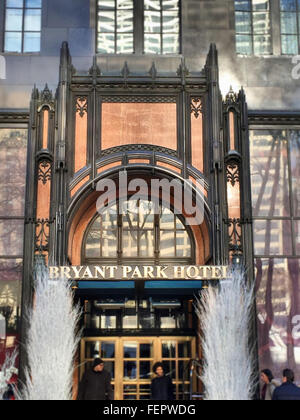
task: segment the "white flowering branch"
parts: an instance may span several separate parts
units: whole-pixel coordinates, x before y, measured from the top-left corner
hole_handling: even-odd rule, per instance
[[[69,281],[63,278],[54,281],[50,279],[48,271],[41,262],[36,269],[36,280],[34,302],[34,307],[30,312],[28,318],[29,329],[26,344],[26,348],[28,360],[28,366],[25,372],[26,383],[19,398],[25,400],[72,400],[72,389],[74,365],[74,358],[80,338],[80,334],[76,332],[80,313],[78,305],[74,307],[73,294]]]
[[[196,305],[196,311],[201,324],[204,359],[203,381],[205,389],[205,400],[249,400],[253,397],[253,393],[256,383],[254,374],[255,370],[254,350],[249,347],[249,337],[253,313],[254,297],[254,287],[247,286],[245,280],[245,272],[240,268],[233,268],[227,280],[221,282],[220,287],[211,287],[203,292]]]

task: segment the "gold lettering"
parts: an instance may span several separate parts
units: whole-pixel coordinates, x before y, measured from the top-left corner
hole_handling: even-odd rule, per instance
[[[199,270],[197,266],[189,266],[186,271],[187,273],[188,278],[190,278],[194,279],[199,277]]]
[[[152,278],[153,280],[154,276],[154,267],[152,266],[144,266],[144,278]]]
[[[128,266],[124,266],[122,267],[123,269],[123,278],[126,278],[127,279],[130,272],[132,272],[132,267]]]
[[[165,270],[169,267],[167,266],[156,266],[157,272],[157,278],[161,278],[168,279],[168,277],[166,273],[165,274]]]
[[[106,267],[109,271],[109,278],[115,278],[117,269],[118,269],[118,266],[108,266],[110,267]]]
[[[208,271],[210,271],[211,273],[212,268],[213,267],[207,266],[203,266],[203,279],[207,279],[211,278],[211,274],[210,272],[210,276],[208,275]]]
[[[74,275],[74,279],[79,279],[81,278],[80,273],[83,268],[83,266],[80,266],[79,269],[75,266],[72,266],[73,271],[75,276]]]
[[[66,266],[62,266],[61,268],[60,266],[60,274],[61,278],[64,278],[71,279],[70,270],[71,272],[71,267]]]
[[[136,266],[133,272],[132,277],[133,278],[143,278],[140,270],[138,266]]]
[[[95,278],[97,278],[102,277],[100,278],[105,279],[106,269],[107,268],[103,266],[99,267],[101,266],[96,266],[94,267],[95,271]]]
[[[218,279],[222,278],[222,274],[221,269],[220,267],[216,267],[216,266],[212,268],[212,279]]]
[[[49,267],[49,275],[50,279],[57,279],[59,276],[59,268],[57,267]]]
[[[174,269],[174,278],[179,279],[184,279],[185,277],[185,267],[183,266],[175,266]]]
[[[93,276],[89,267],[86,267],[84,272],[82,276],[84,278],[94,279],[93,278]]]

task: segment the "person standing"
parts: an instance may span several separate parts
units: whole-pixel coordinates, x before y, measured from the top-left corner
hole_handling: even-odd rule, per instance
[[[153,371],[157,376],[152,381],[151,386],[151,390],[152,400],[162,400],[160,401],[174,400],[174,392],[172,380],[170,377],[165,375],[163,365],[160,361],[153,366]]]
[[[261,378],[264,384],[262,388],[261,396],[261,400],[270,401],[272,400],[272,397],[275,390],[280,384],[274,380],[274,378],[272,372],[268,369],[266,369],[261,371]]]
[[[113,400],[113,392],[111,384],[111,374],[104,369],[104,363],[102,359],[96,358],[93,363],[92,369],[85,372],[85,373],[80,383],[78,393],[77,400]]]
[[[276,401],[293,400],[299,400],[300,402],[300,388],[295,385],[294,382],[294,373],[293,371],[289,369],[285,369],[283,372],[283,381],[282,385],[275,389],[272,400]]]

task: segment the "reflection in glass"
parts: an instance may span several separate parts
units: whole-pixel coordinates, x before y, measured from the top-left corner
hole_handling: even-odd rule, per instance
[[[130,358],[137,358],[137,353],[138,343],[132,342],[124,342],[124,357],[125,359]]]
[[[287,185],[288,180],[287,149],[287,134],[285,130],[252,130],[250,138],[251,168],[252,193],[253,211],[253,216],[288,216],[290,213],[288,191]]]
[[[41,29],[41,9],[26,9],[25,12],[24,27],[25,31],[40,31]]]
[[[292,185],[292,195],[294,211],[294,216],[300,217],[300,166],[299,162],[300,162],[300,131],[291,131],[290,144],[291,171]]]
[[[181,358],[191,358],[191,342],[179,342],[178,345],[178,357]]]
[[[255,255],[292,255],[292,243],[291,222],[286,220],[273,220],[269,221],[261,220],[255,220],[254,225]]]
[[[128,380],[137,379],[137,368],[136,361],[124,361],[124,380]]]
[[[7,31],[21,31],[22,29],[23,10],[19,9],[8,9],[6,10],[5,29]]]
[[[152,358],[153,356],[153,345],[149,343],[142,343],[144,344],[140,344],[140,358]]]
[[[141,361],[140,364],[140,371],[139,376],[140,374],[140,379],[149,379],[151,375],[151,369],[150,362],[148,361]]]
[[[174,361],[164,361],[163,363],[165,370],[165,374],[173,379],[176,379],[176,362]]]
[[[102,342],[101,345],[101,358],[105,359],[108,358],[108,359],[116,357],[115,356],[115,343],[111,342]]]
[[[173,342],[169,341],[167,342],[163,342],[162,345],[162,357],[165,358],[175,358],[176,356],[176,342]]]
[[[39,52],[40,50],[40,43],[41,41],[40,36],[41,38],[40,32],[26,32],[24,35],[24,52],[26,53],[33,52]]]
[[[22,51],[22,33],[20,32],[7,32],[5,35],[5,40],[4,51],[7,52],[16,52],[18,53]]]

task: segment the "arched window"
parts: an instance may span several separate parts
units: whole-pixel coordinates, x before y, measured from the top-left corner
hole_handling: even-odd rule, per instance
[[[193,263],[193,248],[190,234],[187,229],[177,215],[164,206],[160,206],[159,214],[155,214],[154,209],[154,203],[146,200],[138,200],[134,201],[130,200],[123,203],[122,212],[118,203],[105,210],[101,215],[97,214],[87,229],[85,236],[82,257],[85,262],[118,260],[121,264],[122,261],[150,262],[157,263],[162,262]]]

